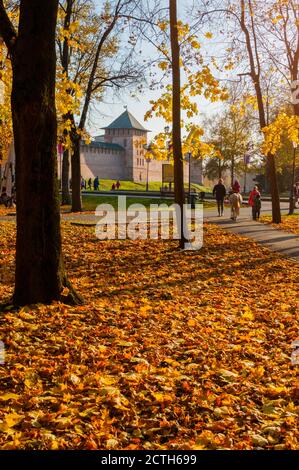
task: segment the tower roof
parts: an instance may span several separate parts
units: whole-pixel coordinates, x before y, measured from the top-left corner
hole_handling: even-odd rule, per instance
[[[103,128],[104,129],[133,129],[140,130],[145,132],[149,132],[148,130],[143,127],[131,113],[127,110],[123,113],[114,121],[108,126]]]

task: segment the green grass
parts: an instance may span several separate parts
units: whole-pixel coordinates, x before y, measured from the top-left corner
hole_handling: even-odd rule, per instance
[[[114,209],[118,209],[118,196],[99,196],[99,197],[90,195],[92,196],[83,196],[83,204],[84,210],[89,211],[94,211],[98,205],[103,204],[108,204],[113,205]],[[169,199],[157,199],[145,198],[139,197],[141,198],[126,197],[126,204],[127,208],[133,204],[141,204],[148,208],[152,204],[164,204],[170,205],[174,202]]]
[[[121,185],[119,190],[128,191],[146,191],[146,182],[120,181]],[[100,179],[100,191],[111,191],[112,185],[117,181],[111,180]],[[162,182],[149,182],[149,191],[159,191],[162,186]],[[211,193],[211,188],[204,187],[197,184],[192,184],[191,187],[198,192],[202,191]],[[186,189],[187,187],[189,185],[186,185]]]
[[[114,209],[118,209],[118,196],[103,196],[87,195],[83,195],[82,199],[84,211],[92,212],[95,211],[97,206],[101,204],[108,204],[113,205]],[[149,208],[151,204],[165,204],[169,206],[175,202],[171,199],[157,198],[127,197],[126,200],[126,204],[127,208],[133,204],[141,204],[148,208]],[[216,205],[211,202],[205,202],[203,207],[213,207]],[[65,206],[63,210],[70,210],[70,206]]]
[[[292,218],[298,218],[299,216],[299,212],[296,212],[292,215],[287,215],[283,216],[283,217],[291,219]]]

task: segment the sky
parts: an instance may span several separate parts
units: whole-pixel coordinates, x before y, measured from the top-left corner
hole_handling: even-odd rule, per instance
[[[162,90],[158,90],[152,91],[145,87],[142,94],[133,98],[130,93],[123,90],[118,96],[111,93],[105,96],[103,101],[93,107],[90,114],[89,131],[92,136],[100,135],[103,131],[100,129],[108,125],[122,113],[123,113],[126,107],[145,128],[151,131],[149,134],[149,141],[158,133],[164,130],[166,124],[162,119],[156,118],[151,119],[145,122],[144,117],[145,113],[150,109],[150,100],[154,100],[160,97]],[[194,119],[195,124],[200,124],[206,116],[210,116],[220,111],[223,107],[223,103],[210,103],[206,100],[200,98],[196,100],[200,110],[199,116]],[[201,43],[206,55],[217,55],[216,49],[217,37],[211,41],[203,37]],[[179,9],[178,10],[179,16],[183,18],[185,12],[190,5],[192,0],[178,0]],[[144,57],[152,57],[155,52],[152,47],[148,45],[144,42],[142,48]],[[126,37],[124,37],[122,46],[125,47]]]
[[[108,125],[121,114],[124,112],[126,107],[145,128],[151,131],[149,134],[149,139],[151,139],[158,133],[164,130],[164,127],[167,125],[164,120],[156,117],[147,121],[144,121],[145,113],[150,109],[150,100],[157,99],[160,95],[159,91],[152,92],[154,91],[145,90],[143,95],[138,99],[130,97],[129,93],[124,93],[122,97],[108,97],[99,105],[93,110],[91,119],[90,128],[91,135],[101,135],[101,127],[102,128]],[[210,103],[203,99],[198,100],[200,108],[200,115],[193,119],[197,123],[202,123],[205,116],[210,116],[218,112],[223,107],[223,103]]]

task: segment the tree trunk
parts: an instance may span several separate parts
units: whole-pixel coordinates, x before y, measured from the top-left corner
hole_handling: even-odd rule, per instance
[[[82,210],[81,184],[81,168],[80,147],[81,140],[77,135],[73,139],[73,149],[71,169],[72,181],[72,212],[81,212]]]
[[[173,103],[172,110],[173,130],[172,134],[173,138],[174,170],[174,183],[175,201],[180,208],[181,235],[180,240],[180,248],[184,248],[186,240],[184,236],[184,210],[185,197],[184,182],[184,167],[182,150],[181,131],[181,88],[180,65],[180,49],[178,37],[177,20],[177,0],[169,0],[170,18],[170,31],[171,41],[172,63],[172,83]]]
[[[36,303],[47,303],[61,299],[64,287],[70,287],[69,301],[73,302],[80,301],[67,282],[62,259],[60,225],[59,196],[58,192],[56,148],[57,144],[57,129],[55,103],[55,83],[56,69],[55,36],[58,0],[49,0],[41,6],[39,0],[22,0],[20,7],[19,34],[12,54],[13,74],[12,107],[16,162],[17,214],[16,271],[15,279],[14,304],[19,306]]]
[[[281,218],[280,197],[279,192],[277,175],[276,171],[275,156],[269,153],[267,156],[267,165],[269,177],[270,189],[272,201],[272,222],[276,224],[280,224],[282,220]]]
[[[275,156],[270,153],[268,153],[266,157],[266,180],[269,185],[270,189],[272,204],[272,223],[280,224],[282,220],[281,218],[280,199],[276,167]],[[263,96],[259,76],[255,76],[254,81],[256,93],[259,112],[259,116],[261,131],[267,126],[265,110],[263,99]]]
[[[70,151],[66,150],[63,152],[62,173],[62,205],[70,205],[71,203],[70,189],[69,182],[69,173],[70,167],[69,156],[69,152]]]
[[[258,107],[260,127],[261,131],[266,127],[267,123],[261,83],[261,77],[259,53],[257,45],[256,35],[253,20],[254,22],[254,16],[252,12],[252,7],[251,2],[248,2],[249,12],[252,24],[253,41],[246,23],[246,7],[245,0],[240,0],[241,14],[240,24],[245,37],[250,69],[250,75],[255,89]],[[281,223],[281,218],[280,201],[277,176],[275,160],[275,156],[268,153],[266,163],[266,173],[269,177],[272,203],[272,222],[277,224]]]

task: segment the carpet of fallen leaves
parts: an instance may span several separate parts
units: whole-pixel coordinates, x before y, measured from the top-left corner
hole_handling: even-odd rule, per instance
[[[205,247],[199,252],[179,252],[175,242],[139,241],[97,241],[92,229],[64,224],[64,250],[69,275],[77,290],[85,296],[85,306],[74,308],[58,303],[48,306],[38,305],[0,314],[0,337],[6,346],[6,363],[0,367],[0,449],[298,449],[298,407],[299,389],[295,367],[291,365],[291,343],[298,338],[298,265],[233,234],[229,234],[214,226],[205,226]],[[1,229],[0,266],[0,297],[8,301],[13,289],[14,227],[12,223],[2,223]]]
[[[271,216],[267,216],[265,215],[261,217],[261,222],[268,224],[271,224],[274,228],[294,233],[299,235],[299,217],[298,215],[292,216],[283,216],[282,218],[282,222],[280,225],[274,224],[272,224],[272,220]]]

